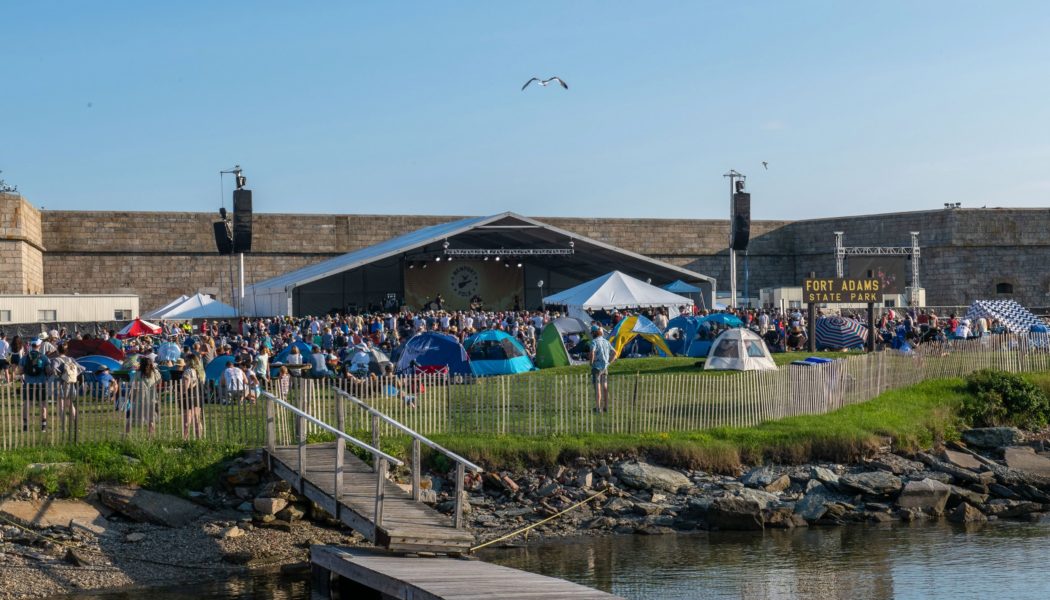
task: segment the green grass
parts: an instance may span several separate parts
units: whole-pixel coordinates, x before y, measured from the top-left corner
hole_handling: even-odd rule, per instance
[[[708,375],[717,375],[736,374],[736,371],[704,371],[702,366],[705,359],[686,357],[649,357],[645,358],[620,358],[612,364],[609,371],[611,375],[640,373],[645,374],[701,373]],[[841,358],[862,353],[856,352],[791,352],[771,354],[775,363],[779,366],[812,356],[831,358]],[[589,373],[589,366],[584,364],[564,367],[556,367],[534,371],[521,376],[527,377],[543,377],[560,375]]]
[[[966,392],[962,379],[928,381],[910,388],[888,392],[869,402],[853,405],[825,415],[791,417],[746,428],[718,428],[702,431],[628,435],[602,434],[534,437],[514,436],[434,435],[435,441],[466,457],[495,469],[566,463],[577,457],[599,458],[625,454],[647,455],[662,463],[719,472],[732,472],[742,463],[775,462],[799,463],[819,460],[849,462],[871,454],[879,447],[889,445],[902,452],[930,447],[935,441],[955,438],[960,425],[956,412]],[[404,440],[391,440],[386,448],[406,455]]]
[[[0,489],[8,491],[26,482],[37,482],[48,492],[82,498],[87,492],[91,484],[108,482],[140,486],[159,491],[177,494],[215,484],[224,464],[242,452],[244,448],[238,445],[196,441],[171,443],[139,441],[96,443],[10,450],[0,453]],[[41,468],[31,468],[31,464],[72,463],[72,465]]]

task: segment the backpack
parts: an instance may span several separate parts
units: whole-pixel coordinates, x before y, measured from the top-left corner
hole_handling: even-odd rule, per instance
[[[67,358],[63,359],[59,359],[58,373],[61,379],[65,383],[72,384],[77,383],[79,373],[79,369],[73,361]]]
[[[25,370],[25,375],[32,377],[40,377],[46,374],[47,361],[43,354],[38,351],[34,350],[30,352]]]

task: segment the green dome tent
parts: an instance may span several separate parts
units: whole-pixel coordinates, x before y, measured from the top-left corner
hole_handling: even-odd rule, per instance
[[[541,369],[562,366],[568,366],[574,363],[571,354],[579,353],[575,349],[566,347],[565,338],[574,334],[579,336],[580,342],[578,348],[588,347],[591,339],[588,326],[582,320],[570,317],[562,317],[553,320],[544,327],[538,340],[534,364]]]

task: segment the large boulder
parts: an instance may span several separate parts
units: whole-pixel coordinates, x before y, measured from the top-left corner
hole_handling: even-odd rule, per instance
[[[939,514],[943,512],[951,492],[951,487],[933,479],[924,479],[920,481],[909,481],[904,487],[898,499],[898,503],[901,508],[918,508],[930,513]]]
[[[983,448],[997,448],[1007,446],[1013,446],[1022,442],[1024,438],[1023,432],[1017,428],[1009,427],[987,427],[985,428],[973,428],[962,432],[962,437],[963,441],[970,445]]]
[[[790,486],[791,481],[788,475],[775,472],[770,466],[764,466],[753,469],[743,476],[740,480],[747,487],[760,489],[771,492],[777,492],[782,491]]]
[[[1026,472],[1032,474],[1043,476],[1050,476],[1050,458],[1035,453],[1033,448],[1029,447],[1007,447],[1004,451],[1004,455],[1005,461],[1008,467]]]
[[[808,491],[804,497],[795,504],[795,513],[808,522],[814,522],[822,518],[827,510],[826,504],[832,500],[832,495],[826,487],[822,484],[817,484]]]
[[[779,502],[778,498],[775,494],[755,489],[744,488],[735,492],[735,495],[747,500],[755,502],[763,509],[767,509],[773,506]]]
[[[827,468],[819,466],[813,466],[810,471],[811,480],[812,478],[822,483],[834,485],[838,484],[840,478],[835,472]]]
[[[986,516],[981,511],[967,503],[963,502],[952,511],[948,516],[949,521],[957,523],[973,523],[984,522],[988,520]]]
[[[170,527],[181,527],[193,521],[203,513],[202,508],[195,504],[177,497],[165,494],[123,486],[108,486],[98,489],[99,499],[105,505],[136,521],[147,522]]]
[[[691,486],[691,481],[684,475],[676,471],[642,462],[627,462],[618,465],[617,474],[621,482],[628,487],[645,490],[658,489],[676,493],[680,489]]]
[[[722,530],[734,530],[743,531],[764,529],[764,522],[761,505],[756,501],[739,496],[722,496],[714,499],[709,508],[706,519],[710,527]]]
[[[840,485],[864,494],[876,496],[887,496],[898,492],[902,486],[901,479],[892,474],[885,471],[875,471],[848,475],[840,477]]]

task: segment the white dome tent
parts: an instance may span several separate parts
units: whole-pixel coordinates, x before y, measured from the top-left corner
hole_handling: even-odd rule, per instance
[[[725,331],[714,340],[704,365],[704,370],[737,370],[741,371],[762,370],[776,370],[777,367],[762,338],[748,329],[742,328],[733,328]]]

